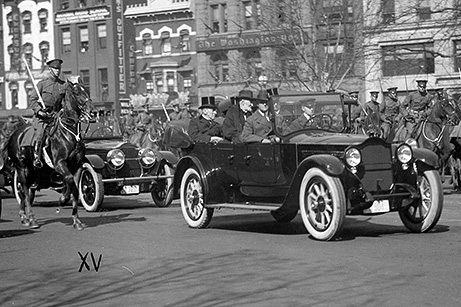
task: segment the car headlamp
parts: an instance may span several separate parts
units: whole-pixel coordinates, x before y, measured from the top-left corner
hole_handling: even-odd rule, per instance
[[[346,162],[349,167],[354,167],[354,168],[361,163],[361,154],[359,150],[357,148],[353,147],[346,150],[345,157]]]
[[[116,169],[118,169],[122,167],[124,165],[125,161],[125,156],[123,152],[119,149],[112,149],[114,150],[110,150],[107,154],[106,159],[110,166]]]
[[[144,149],[139,150],[138,154],[139,156],[140,162],[143,167],[151,167],[156,161],[157,157],[155,151],[151,149],[147,148],[142,148]]]
[[[410,161],[411,161],[413,155],[411,146],[407,144],[401,144],[397,149],[396,154],[397,158],[402,164],[406,164]]]

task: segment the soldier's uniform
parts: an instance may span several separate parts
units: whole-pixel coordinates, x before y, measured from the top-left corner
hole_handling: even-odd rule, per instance
[[[405,118],[405,125],[408,132],[408,136],[413,137],[416,132],[417,128],[422,120],[427,117],[430,111],[430,104],[432,97],[426,90],[427,80],[417,80],[418,90],[410,93],[405,99],[402,104],[402,113]]]
[[[139,146],[140,146],[140,142],[143,135],[148,129],[148,128],[153,122],[152,118],[148,112],[148,104],[144,105],[145,109],[144,111],[138,114],[135,120],[135,124],[136,132],[135,131],[136,136],[133,143],[134,143]]]
[[[435,91],[435,95],[433,96],[432,97],[430,101],[430,108],[433,108],[434,106],[435,105],[442,102],[443,101],[447,99],[447,98],[444,93],[444,88],[436,88]]]
[[[398,100],[397,93],[397,87],[391,87],[387,89],[388,91],[388,96],[384,99],[383,122],[381,128],[383,132],[382,138],[386,140],[389,136],[391,132],[392,128],[397,127],[400,121],[401,117],[400,111],[401,105]]]
[[[370,91],[371,100],[366,103],[363,110],[360,115],[361,121],[365,125],[366,133],[371,134],[377,136],[381,134],[380,127],[381,129],[381,124],[383,120],[383,113],[384,109],[382,105],[378,103],[377,99],[379,94],[379,91]]]
[[[35,156],[34,163],[35,167],[40,168],[42,165],[41,160],[42,148],[42,144],[44,133],[53,119],[53,114],[62,109],[62,101],[65,95],[65,82],[59,78],[61,67],[63,61],[59,59],[54,59],[46,63],[53,73],[46,79],[42,80],[37,83],[37,89],[39,93],[33,92],[30,98],[30,107],[34,112],[34,117],[32,123],[36,130],[35,145]],[[40,96],[43,101],[44,108],[40,102]]]
[[[132,108],[130,108],[129,113],[124,115],[122,118],[122,123],[124,135],[126,139],[129,139],[135,132],[135,119],[136,119],[132,113]]]

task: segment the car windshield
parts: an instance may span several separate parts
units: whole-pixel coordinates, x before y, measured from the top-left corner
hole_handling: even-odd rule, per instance
[[[122,135],[119,123],[117,120],[96,120],[96,122],[86,123],[82,123],[82,133],[85,139],[91,139],[112,138],[121,138]]]
[[[280,136],[307,130],[325,130],[335,132],[342,132],[345,126],[344,122],[345,116],[344,107],[339,94],[320,94],[316,95],[308,95],[278,96],[272,98],[273,104],[273,110],[275,114],[275,124],[276,130]]]

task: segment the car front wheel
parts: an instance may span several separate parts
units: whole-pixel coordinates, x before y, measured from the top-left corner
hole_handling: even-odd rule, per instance
[[[346,211],[346,200],[342,185],[339,179],[328,175],[318,168],[315,167],[308,170],[305,174],[301,183],[299,194],[299,201],[302,219],[305,226],[308,231],[315,239],[325,241],[334,239],[341,231],[344,223]]]
[[[83,170],[78,184],[80,199],[81,202],[86,211],[95,212],[99,210],[102,204],[104,196],[104,186],[102,181],[102,177],[101,173],[97,171],[88,163],[83,163]]]
[[[184,217],[189,226],[195,228],[205,228],[210,223],[213,213],[213,209],[205,208],[204,203],[203,186],[199,174],[195,168],[188,168],[184,174],[181,181],[180,192],[181,209]]]
[[[159,180],[152,190],[151,195],[154,202],[157,207],[168,207],[172,203],[173,197],[173,191],[172,186],[173,182],[173,178],[169,178],[167,179]],[[171,176],[172,172],[171,168],[165,163],[161,168],[158,175],[162,175]]]
[[[430,170],[422,173],[418,179],[418,186],[420,198],[415,200],[408,206],[399,212],[399,216],[406,227],[411,231],[420,233],[429,231],[436,225],[441,215],[443,204],[443,189],[439,174],[436,170]]]

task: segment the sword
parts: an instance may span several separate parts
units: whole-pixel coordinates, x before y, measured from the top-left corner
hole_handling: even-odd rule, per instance
[[[162,106],[168,122],[171,121],[170,117],[169,116],[165,106],[163,102],[162,105]]]
[[[43,102],[42,98],[38,89],[31,71],[25,58],[23,58],[23,61],[30,77],[32,81],[32,83],[37,94],[39,98],[38,101],[42,108],[46,108]]]

